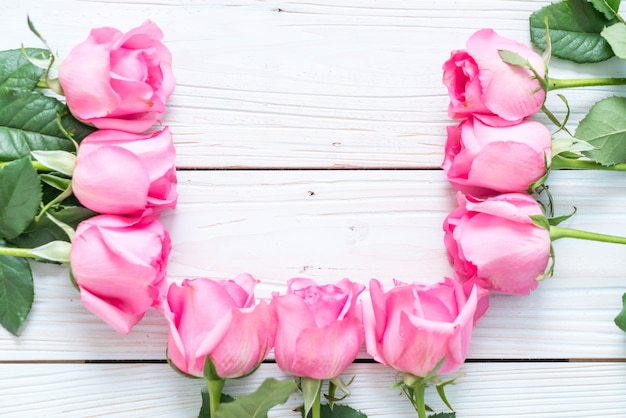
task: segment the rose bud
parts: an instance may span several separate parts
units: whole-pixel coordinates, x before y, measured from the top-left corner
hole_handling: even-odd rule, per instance
[[[62,62],[59,69],[59,80],[70,111],[77,119],[101,129],[112,129],[138,133],[148,130],[164,113],[167,100],[174,90],[175,82],[171,67],[172,58],[170,52],[162,42],[163,34],[156,24],[148,20],[140,26],[125,33],[113,28],[107,27],[93,29],[86,40],[74,47]]]
[[[80,290],[81,300],[84,306],[114,328],[118,332],[126,334],[142,317],[149,308],[160,304],[165,295],[167,285],[165,276],[167,260],[171,247],[169,234],[153,216],[139,217],[126,217],[110,215],[99,215],[81,222],[78,226],[72,243],[70,259],[72,276]]]
[[[175,207],[177,202],[175,160],[175,150],[168,127],[148,134],[136,134],[111,130],[100,130],[91,134],[82,141],[79,147],[76,165],[73,175],[72,186],[74,194],[85,207],[100,213],[123,215],[135,215],[143,213],[147,208],[156,211]]]
[[[174,283],[170,285],[163,311],[169,324],[168,356],[173,365],[182,372],[193,376],[202,377],[207,356],[211,359],[220,378],[224,379],[241,377],[253,371],[273,347],[276,331],[276,324],[273,310],[265,300],[256,305],[253,291],[257,281],[247,274],[242,274],[231,280],[215,280],[204,278],[183,281],[181,285]]]
[[[356,358],[364,339],[363,327],[357,305],[357,297],[365,289],[363,285],[344,279],[336,284],[318,285],[312,280],[303,278],[294,278],[289,281],[286,295],[273,295],[272,304],[276,309],[278,325],[274,352],[277,365],[283,372],[297,376],[320,380],[337,378]]]
[[[500,126],[496,127],[483,124],[480,120],[471,117],[457,125],[449,128],[442,167],[453,188],[474,196],[485,196],[513,192],[526,192],[536,182],[546,175],[551,156],[551,134],[544,125],[536,121],[526,120],[512,126]]]
[[[448,113],[451,118],[458,119],[472,115],[491,125],[516,123],[538,111],[544,102],[545,94],[541,84],[529,69],[509,64],[503,61],[499,51],[506,50],[517,54],[528,61],[541,77],[545,77],[546,67],[541,57],[525,45],[500,36],[492,29],[482,29],[473,34],[467,41],[466,50],[452,51],[450,58],[443,64],[443,83],[447,87],[450,99]]]
[[[534,223],[530,215],[542,215],[542,208],[531,195],[519,193],[503,194],[483,200],[463,195],[460,191],[457,195],[459,206],[447,216],[443,224],[445,245],[457,278],[464,282],[475,283],[488,290],[513,295],[527,295],[538,286],[538,279],[542,278],[547,269],[550,256],[551,240],[549,230]]]
[[[442,374],[454,372],[465,360],[470,343],[479,292],[475,286],[466,298],[461,282],[447,278],[442,282],[430,285],[397,283],[394,288],[385,293],[380,282],[374,279],[370,281],[370,293],[371,303],[364,306],[364,321],[367,352],[377,361],[393,369],[419,377],[426,377],[443,360],[437,372]]]

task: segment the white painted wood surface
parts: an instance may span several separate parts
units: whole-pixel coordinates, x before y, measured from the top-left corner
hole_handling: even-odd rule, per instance
[[[179,167],[199,169],[179,172],[180,207],[163,217],[175,244],[167,271],[171,281],[193,276],[230,277],[245,270],[262,281],[261,295],[283,289],[287,279],[300,275],[329,282],[346,277],[366,283],[373,276],[389,284],[393,278],[409,281],[435,281],[451,273],[443,248],[441,222],[454,205],[454,194],[438,167],[442,159],[445,136],[447,97],[441,82],[441,65],[452,49],[463,48],[466,38],[478,28],[491,27],[504,35],[528,43],[527,16],[548,1],[489,0],[442,2],[419,0],[313,0],[309,1],[195,0],[50,0],[24,0],[3,5],[0,50],[40,44],[26,28],[26,13],[62,57],[95,26],[113,26],[126,30],[150,17],[162,27],[173,56],[178,85],[164,120],[174,131]],[[626,288],[626,248],[615,245],[560,240],[556,244],[557,272],[528,297],[493,296],[491,308],[476,330],[464,376],[448,394],[460,417],[622,417],[626,408],[626,336],[611,323]],[[36,265],[36,305],[19,339],[0,329],[0,414],[12,417],[48,416],[193,417],[199,409],[202,382],[183,379],[165,365],[140,362],[163,360],[166,338],[165,322],[153,311],[126,337],[117,334],[83,308],[64,268]],[[566,226],[626,236],[626,173],[556,172],[549,181],[560,214],[579,209]],[[357,374],[349,404],[375,417],[403,417],[412,415],[409,403],[392,389],[393,373],[379,365],[359,363],[345,374]],[[588,106],[610,91],[599,88],[567,93],[576,123]],[[235,395],[252,390],[267,376],[282,376],[271,363],[248,379],[229,383],[225,390]],[[586,67],[590,75],[599,67],[605,76],[626,76],[626,64],[612,60],[598,67]],[[272,417],[293,417],[298,398],[272,412]],[[573,66],[553,60],[552,76],[572,76]],[[431,404],[443,410],[431,392]],[[548,103],[562,112],[557,100]]]

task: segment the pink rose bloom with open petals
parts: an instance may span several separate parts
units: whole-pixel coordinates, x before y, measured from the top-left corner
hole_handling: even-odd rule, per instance
[[[530,195],[519,193],[504,194],[482,200],[458,192],[459,207],[449,214],[444,222],[444,241],[450,261],[453,265],[457,278],[465,282],[473,282],[491,291],[515,295],[527,295],[538,286],[538,280],[545,272],[549,262],[551,241],[549,231],[534,224],[529,215],[542,215],[541,206]]]
[[[528,60],[541,77],[545,77],[546,67],[541,57],[525,45],[500,36],[492,29],[482,29],[473,34],[467,42],[466,50],[453,51],[449,59],[443,64],[443,83],[447,87],[450,99],[448,112],[451,118],[458,119],[471,115],[481,118],[484,122],[492,125],[516,123],[538,111],[544,102],[545,92],[538,81],[530,70],[505,63],[499,55],[499,50],[506,50],[514,52]],[[493,118],[494,114],[500,118]]]
[[[491,126],[483,124],[480,120],[471,117],[458,125],[446,128],[448,134],[445,149],[445,156],[442,167],[452,186],[465,193],[475,196],[485,196],[513,192],[527,192],[530,186],[546,174],[547,170],[546,164],[551,160],[551,133],[542,123],[526,120],[512,126]]]
[[[72,183],[73,192],[80,202],[86,207],[99,213],[124,215],[142,214],[147,208],[157,211],[175,207],[177,202],[175,160],[175,150],[169,129],[167,128],[148,134],[136,134],[111,130],[98,130],[88,136],[80,143]]]
[[[215,367],[218,375],[222,378],[237,378],[250,373],[265,357],[273,347],[276,331],[276,323],[274,311],[265,300],[256,305],[253,291],[257,281],[247,274],[242,274],[231,280],[216,280],[201,278],[183,281],[181,285],[174,283],[170,285],[166,302],[162,308],[169,324],[168,355],[172,363],[182,372],[199,377],[203,376],[204,363],[208,354]]]
[[[289,281],[286,295],[273,295],[272,304],[276,309],[278,328],[274,352],[277,364],[282,371],[291,375],[321,380],[335,378],[347,368],[355,359],[364,340],[363,327],[357,302],[358,295],[366,288],[345,278],[336,284],[318,285],[311,279],[295,278]]]
[[[175,82],[171,67],[172,57],[167,47],[162,43],[163,33],[156,24],[148,20],[140,26],[125,33],[113,28],[107,27],[93,29],[86,40],[75,46],[61,64],[59,71],[59,78],[69,109],[77,119],[101,129],[113,129],[138,133],[148,130],[164,113],[167,100],[174,90]]]
[[[445,356],[445,360],[437,372],[442,374],[454,372],[465,360],[468,350],[474,325],[474,318],[477,307],[478,292],[475,286],[466,298],[462,285],[458,281],[447,278],[442,282],[430,285],[397,283],[394,288],[386,292],[378,281],[374,279],[370,281],[370,290],[371,304],[365,304],[363,310],[367,351],[375,360],[396,370],[420,377],[425,377]]]
[[[167,260],[171,247],[169,234],[154,216],[136,217],[126,217],[110,215],[98,215],[82,222],[78,225],[71,249],[71,273],[80,290],[81,301],[86,308],[98,316],[120,333],[128,333],[150,307],[159,305],[165,296],[167,285],[165,276]]]

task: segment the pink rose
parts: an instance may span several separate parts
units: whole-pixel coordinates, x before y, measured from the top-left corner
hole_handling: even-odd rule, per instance
[[[425,377],[445,356],[445,360],[438,372],[442,374],[453,372],[465,361],[474,325],[474,317],[477,306],[477,291],[475,287],[466,298],[461,284],[454,280],[447,278],[443,281],[432,285],[396,283],[394,289],[384,292],[381,284],[376,279],[370,280],[370,289],[371,305],[364,305],[364,320],[367,351],[375,360],[396,370],[420,377]]]
[[[539,285],[537,281],[545,272],[549,262],[551,242],[549,231],[534,224],[529,215],[542,215],[541,206],[530,195],[519,193],[504,194],[483,200],[464,195],[458,192],[459,207],[449,214],[444,222],[444,242],[457,277],[463,281],[473,282],[489,290],[507,294],[527,295]]]
[[[272,303],[276,308],[278,327],[274,352],[276,361],[281,370],[292,375],[321,380],[335,378],[351,364],[356,357],[364,340],[363,327],[357,307],[357,297],[364,290],[364,286],[344,279],[334,285],[317,285],[313,280],[302,278],[294,278],[289,281],[286,295],[273,295]]]
[[[452,51],[450,59],[443,64],[443,81],[448,90],[450,101],[448,112],[451,118],[458,119],[471,115],[478,117],[486,123],[493,125],[497,123],[503,124],[516,123],[540,110],[545,98],[545,92],[530,70],[505,63],[499,55],[499,50],[506,50],[514,52],[528,60],[541,77],[545,77],[546,67],[541,57],[526,46],[517,42],[500,36],[490,29],[482,29],[473,34],[467,42],[467,50]],[[495,115],[500,118],[491,118]]]
[[[162,42],[163,34],[156,24],[147,20],[140,26],[131,30],[125,34],[114,28],[106,27],[93,29],[87,39],[73,48],[67,57],[62,61],[59,71],[59,80],[64,92],[69,109],[77,119],[101,129],[113,129],[131,132],[143,132],[152,126],[164,113],[166,101],[174,90],[175,82],[171,67],[172,58],[170,52]]]
[[[141,214],[147,209],[158,211],[168,208],[174,208],[177,202],[175,160],[175,150],[168,127],[149,134],[136,134],[111,130],[99,130],[91,134],[80,143],[72,183],[73,192],[84,206],[99,213],[126,215]]]
[[[110,215],[99,215],[81,222],[78,226],[72,243],[70,260],[72,275],[80,290],[81,300],[84,306],[102,319],[120,333],[128,333],[150,307],[158,305],[164,297],[167,285],[165,276],[167,260],[171,247],[169,234],[153,216],[139,217],[134,218]]]
[[[482,196],[513,192],[525,192],[534,183],[546,174],[546,164],[551,160],[551,133],[543,124],[535,121],[525,120],[516,125],[503,127],[495,127],[483,124],[480,120],[471,117],[456,126],[447,128],[448,135],[445,150],[445,157],[442,166],[449,181],[457,190],[476,196]]]
[[[265,357],[273,347],[276,331],[275,312],[265,300],[256,305],[253,291],[257,281],[247,274],[242,274],[231,280],[214,280],[203,278],[183,281],[181,285],[171,283],[163,309],[169,324],[168,355],[173,364],[180,370],[193,376],[202,377],[207,354],[215,366],[218,375],[223,378],[237,378],[250,373]]]

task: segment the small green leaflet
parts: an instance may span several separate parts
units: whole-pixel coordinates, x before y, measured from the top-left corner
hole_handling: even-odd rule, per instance
[[[605,17],[610,20],[615,18],[616,14],[619,9],[620,4],[621,0],[588,0],[595,8],[597,10],[604,14]]]
[[[614,96],[602,100],[593,105],[587,114],[579,124],[577,128],[574,136],[579,139],[584,140],[596,148],[594,150],[584,151],[583,154],[592,160],[605,166],[609,166],[626,161],[626,98]]]
[[[34,299],[34,287],[32,274],[29,263],[25,259],[20,257],[0,256],[0,325],[16,336],[19,330],[29,313]]]
[[[454,412],[441,412],[443,413],[432,414],[434,415],[429,415],[428,418],[456,418],[456,413]]]
[[[335,404],[332,410],[328,404],[322,404],[320,410],[320,418],[367,418],[367,415],[350,407],[346,405],[341,405]],[[302,410],[302,417],[304,413]]]
[[[42,196],[39,178],[36,171],[32,166],[30,158],[25,157],[9,163],[0,170],[0,237],[10,239],[15,238],[23,232],[38,212]]]
[[[549,230],[550,228],[550,224],[546,216],[542,215],[529,215],[535,225],[544,229]]]
[[[0,161],[8,161],[28,155],[34,150],[56,150],[75,151],[73,144],[57,126],[57,116],[65,111],[65,105],[53,98],[44,95],[38,91],[22,91],[16,90],[8,92],[0,89]],[[77,121],[72,117],[67,115],[62,118],[63,127],[68,131],[73,133],[75,139],[80,140],[94,130]]]
[[[531,66],[528,60],[516,53],[512,51],[508,50],[498,50],[499,54],[504,62],[512,65],[527,68]]]
[[[623,307],[622,311],[616,316],[614,320],[616,325],[622,330],[626,332],[626,293],[624,293],[622,297],[622,301]]]
[[[0,90],[8,91],[17,90],[23,90],[30,91],[34,90],[39,80],[44,75],[44,70],[30,63],[21,50],[15,49],[16,50],[0,51]],[[49,57],[48,51],[41,49],[28,49],[24,50],[31,56],[38,58],[45,59]]]
[[[272,378],[266,378],[257,390],[251,394],[239,396],[234,402],[220,404],[214,418],[267,418],[269,410],[275,406],[286,402],[289,397],[297,388],[296,382],[292,379],[280,381]]]
[[[57,118],[62,115],[61,121],[65,130],[72,133],[77,142],[95,130],[91,127],[79,122],[68,113],[64,104],[55,98],[46,96],[36,88],[37,83],[44,71],[32,64],[23,54],[21,50],[10,51],[0,51],[0,161],[10,161],[30,154],[31,150],[58,150],[75,151],[72,142],[68,140],[57,124]],[[34,55],[48,53],[42,50],[27,49],[27,53]]]
[[[615,54],[615,55],[624,60],[626,60],[626,24],[619,22],[615,24],[607,27],[602,30],[601,36],[607,40]]]
[[[44,216],[37,223],[33,220],[19,236],[9,241],[13,246],[25,248],[34,248],[56,240],[68,240],[67,234],[48,217]],[[71,206],[69,207],[60,207],[49,210],[50,215],[75,229],[80,222],[95,215],[95,213],[81,206]]]
[[[531,14],[529,22],[531,39],[532,43],[542,50],[546,48],[546,16],[552,43],[552,55],[564,59],[580,63],[590,63],[604,61],[615,55],[607,41],[600,34],[604,27],[611,24],[616,20],[609,20],[590,3],[585,0],[566,0],[548,5]]]
[[[199,413],[198,418],[211,418],[210,407],[210,398],[208,393],[205,389],[201,391],[202,401],[202,405]],[[228,403],[233,401],[236,399],[226,394],[222,394],[220,400],[220,404]]]

